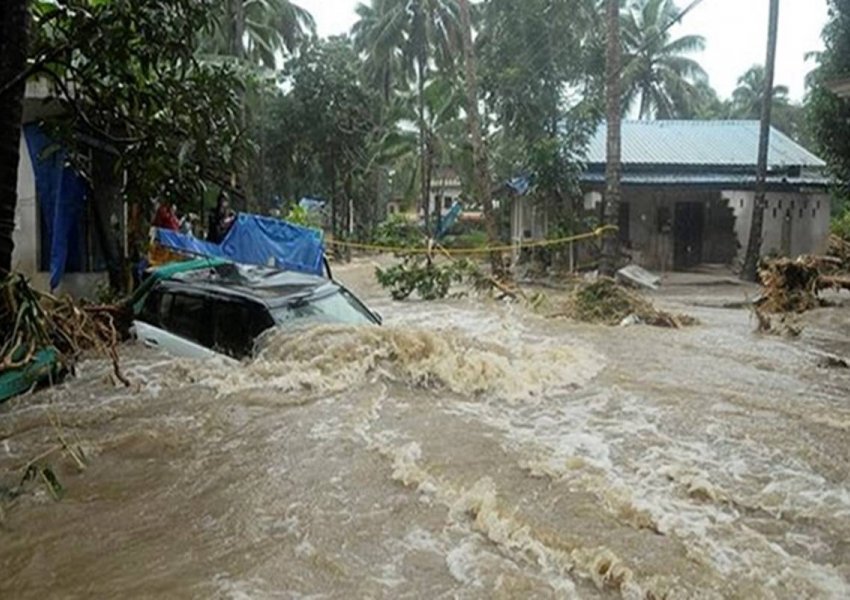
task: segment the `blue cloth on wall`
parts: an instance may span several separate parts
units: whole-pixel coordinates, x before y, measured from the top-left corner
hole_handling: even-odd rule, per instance
[[[49,252],[50,283],[51,290],[58,287],[66,271],[82,271],[85,266],[85,209],[90,189],[85,179],[67,164],[67,150],[53,140],[36,124],[28,124],[23,128],[33,167],[41,216],[42,234],[47,243],[41,247]]]
[[[321,231],[291,224],[282,220],[244,213],[240,213],[237,217],[221,244],[214,244],[172,231],[157,229],[155,238],[159,244],[176,251],[194,255],[223,258],[237,263],[276,267],[283,270],[289,270],[319,275],[323,275],[323,258],[324,252],[323,235]]]

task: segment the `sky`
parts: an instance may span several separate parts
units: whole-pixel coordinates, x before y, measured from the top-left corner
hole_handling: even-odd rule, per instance
[[[767,26],[769,0],[703,0],[682,22],[671,30],[671,35],[699,34],[706,38],[706,51],[694,55],[710,76],[710,81],[722,98],[728,98],[735,87],[738,77],[754,64],[763,64],[766,54]],[[792,99],[800,101],[804,94],[805,77],[814,65],[803,60],[807,52],[822,50],[821,31],[827,20],[827,0],[781,0],[776,72],[776,84],[788,85]],[[312,13],[316,21],[319,35],[326,36],[347,32],[357,19],[355,9],[359,0],[294,0],[298,4]],[[685,0],[677,0],[680,7],[686,6]]]

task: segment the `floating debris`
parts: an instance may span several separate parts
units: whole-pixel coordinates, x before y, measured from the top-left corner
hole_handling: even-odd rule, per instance
[[[594,281],[580,284],[576,287],[561,311],[553,316],[565,317],[584,322],[615,326],[620,325],[624,326],[640,324],[677,329],[698,324],[697,319],[686,315],[676,315],[656,309],[651,302],[636,292],[626,288],[609,278],[599,278]]]

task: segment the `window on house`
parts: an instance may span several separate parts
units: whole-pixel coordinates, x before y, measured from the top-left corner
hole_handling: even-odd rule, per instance
[[[799,209],[799,218],[802,219],[803,217],[804,210],[802,209],[803,208]]]
[[[452,207],[453,203],[453,199],[450,197],[446,196],[443,201],[443,208],[445,209],[449,209]]]
[[[774,208],[772,210],[772,216],[775,220],[777,217],[777,210],[778,209]]]

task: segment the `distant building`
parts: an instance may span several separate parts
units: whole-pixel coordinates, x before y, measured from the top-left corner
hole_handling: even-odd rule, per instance
[[[430,203],[430,214],[444,216],[448,213],[455,202],[460,200],[463,193],[462,183],[459,175],[455,169],[450,167],[437,167],[432,174],[431,180]]]
[[[622,123],[622,199],[619,218],[619,235],[624,251],[637,264],[657,270],[687,269],[703,263],[732,264],[741,261],[747,244],[754,203],[759,126],[757,121],[635,121]],[[774,128],[771,133],[762,255],[797,255],[824,252],[828,242],[830,216],[829,182],[823,161]],[[602,218],[602,195],[605,189],[606,127],[603,123],[589,144],[586,167],[581,179],[587,213]],[[515,202],[513,236],[524,240],[539,239],[547,230],[546,214],[529,214],[529,202]]]

